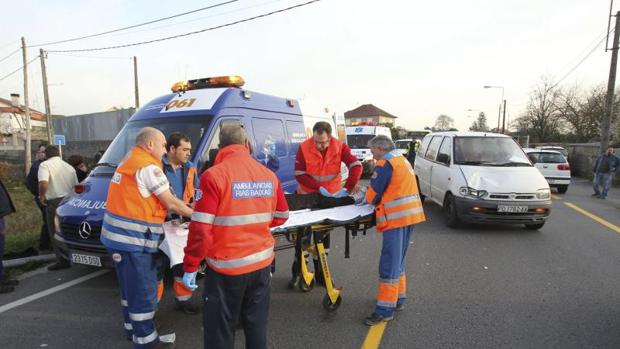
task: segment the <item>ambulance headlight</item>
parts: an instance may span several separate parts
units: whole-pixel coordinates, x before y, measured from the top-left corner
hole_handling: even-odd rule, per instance
[[[61,226],[61,222],[60,218],[56,213],[54,216],[54,220],[53,224],[54,224],[55,233],[60,232]]]

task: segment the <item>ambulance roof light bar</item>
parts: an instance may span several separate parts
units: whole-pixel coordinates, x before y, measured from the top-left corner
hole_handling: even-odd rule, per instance
[[[174,84],[171,88],[172,92],[177,93],[192,90],[209,88],[228,87],[234,87],[239,88],[244,85],[244,81],[242,77],[235,75],[230,76],[224,76],[204,78],[178,82]]]

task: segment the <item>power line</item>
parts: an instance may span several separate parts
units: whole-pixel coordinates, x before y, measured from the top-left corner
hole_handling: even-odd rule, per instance
[[[132,57],[109,56],[94,56],[82,55],[64,54],[60,53],[52,52],[52,55],[55,56],[71,57],[80,58],[101,59],[120,60],[125,60],[132,59]],[[50,52],[46,51],[44,52],[48,53]]]
[[[560,79],[552,86],[554,87],[558,85],[571,74],[583,63],[603,44],[606,40],[607,34],[605,34],[605,35],[581,60],[572,68]],[[615,29],[612,29],[609,34],[613,33]]]
[[[239,0],[230,0],[225,2],[224,2],[194,10],[170,16],[158,19],[145,22],[138,24],[116,29],[103,32],[74,38],[56,41],[30,45],[27,47],[35,47],[46,46],[63,43],[85,39],[104,35],[116,32],[134,28],[166,20],[187,15],[228,4]]]
[[[21,48],[17,48],[17,49],[13,51],[6,56],[1,59],[0,58],[0,62],[1,62],[9,58],[21,50]]]
[[[322,0],[312,0],[305,3],[300,4],[263,14],[240,20],[204,29],[200,30],[177,35],[146,41],[128,44],[104,47],[83,49],[63,50],[51,50],[46,52],[76,52],[97,51],[121,48],[129,47],[147,44],[169,40],[183,37],[214,30],[223,28],[269,16],[287,11],[321,1]]]
[[[0,82],[1,81],[5,79],[18,72],[24,68],[24,66],[21,66],[21,67],[4,76],[0,78]],[[36,61],[39,57],[40,56],[36,56],[36,57],[29,61],[26,65],[30,65],[32,62]]]
[[[277,2],[281,2],[283,0],[274,0],[262,3],[254,5],[236,9],[230,11],[224,12],[202,17],[196,18],[190,20],[167,24],[159,26],[122,33],[117,34],[114,36],[127,35],[143,32],[156,30],[193,22],[200,21],[205,19],[210,18],[227,15],[229,14],[247,10],[272,4]]]

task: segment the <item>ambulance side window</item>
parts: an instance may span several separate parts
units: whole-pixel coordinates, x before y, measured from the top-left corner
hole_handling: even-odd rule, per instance
[[[296,156],[298,149],[301,143],[305,141],[306,137],[304,126],[303,122],[293,121],[286,121],[286,129],[288,137],[290,144],[289,150],[289,154],[294,157]]]
[[[283,125],[281,120],[274,119],[252,118],[252,127],[254,135],[256,148],[254,152],[255,157],[260,160],[265,159],[266,155],[280,157],[286,156],[286,145]]]
[[[242,120],[230,118],[232,119],[225,119],[220,121],[214,131],[208,146],[201,156],[201,161],[203,164],[202,168],[200,169],[200,173],[204,172],[207,169],[212,166],[214,160],[217,154],[220,141],[219,134],[221,129],[224,125],[237,124],[241,124],[243,128]]]

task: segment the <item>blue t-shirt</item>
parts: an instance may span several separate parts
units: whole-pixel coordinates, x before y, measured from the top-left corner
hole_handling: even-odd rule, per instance
[[[165,155],[162,160],[164,166],[164,172],[169,182],[175,196],[181,200],[183,200],[183,196],[185,181],[185,171],[184,166],[180,166],[175,171],[172,166],[168,164]]]

